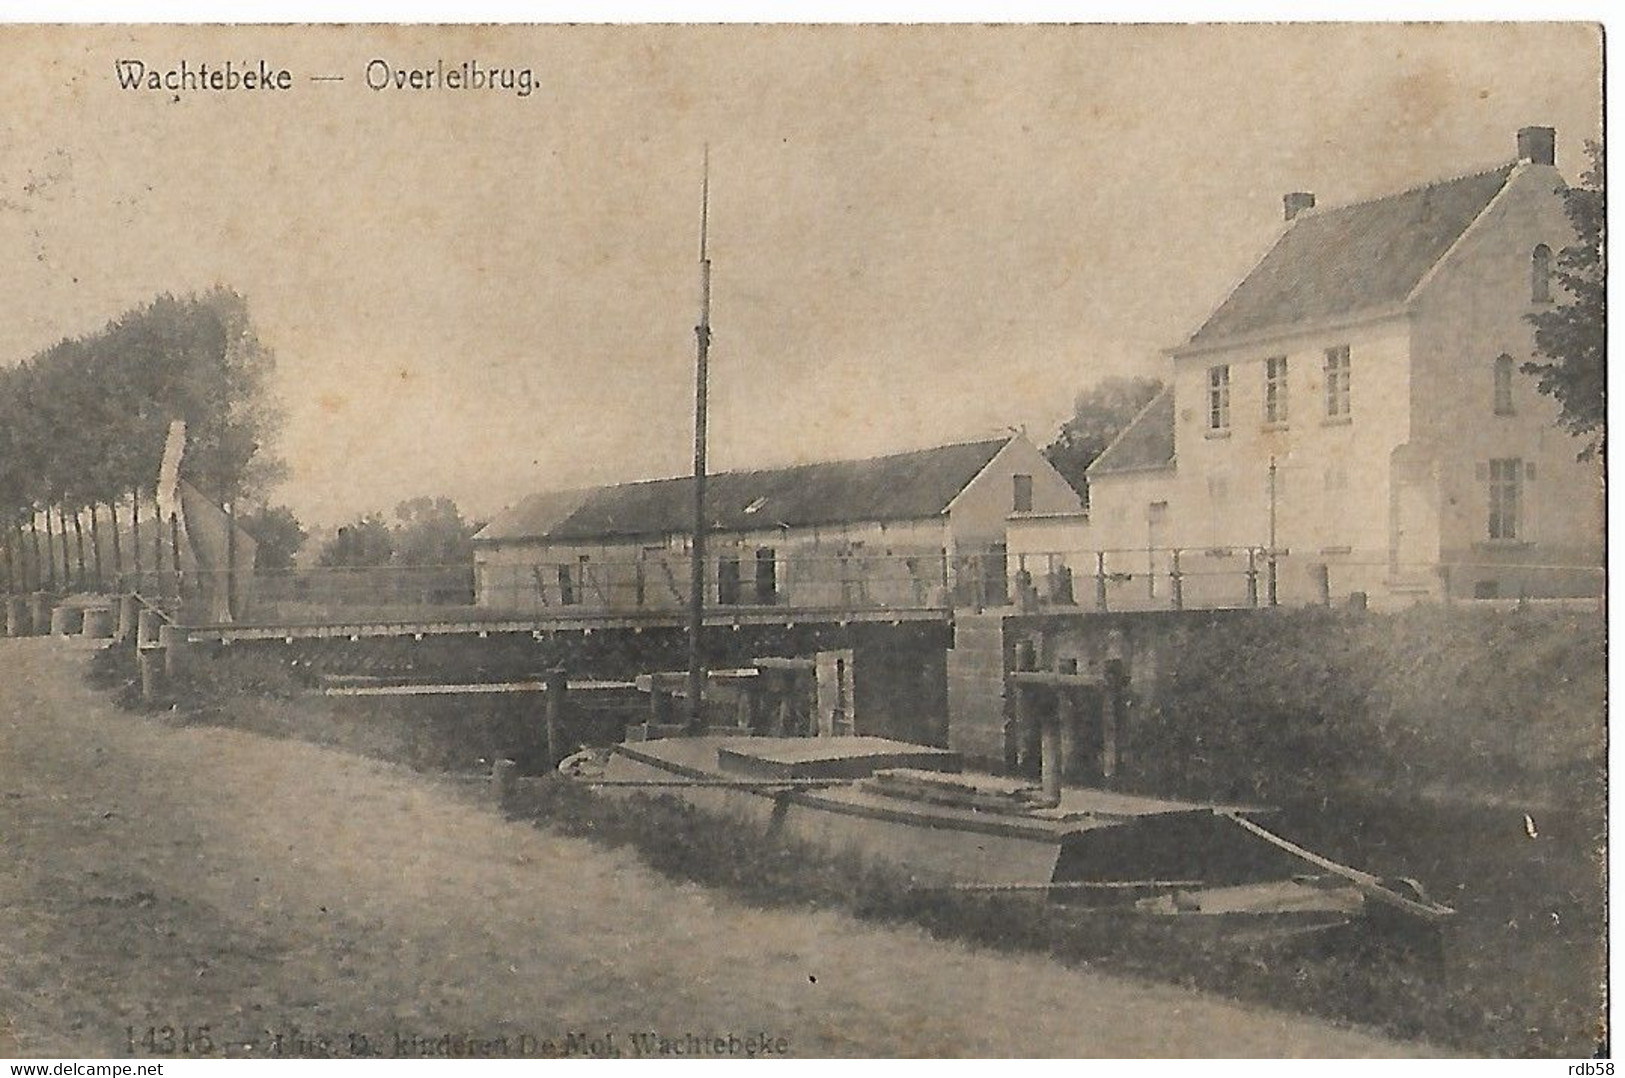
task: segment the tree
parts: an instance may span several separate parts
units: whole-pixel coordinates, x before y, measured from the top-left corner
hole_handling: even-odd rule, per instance
[[[339,528],[337,534],[319,551],[318,562],[322,567],[373,567],[389,565],[394,549],[392,532],[382,515],[375,512]]]
[[[284,570],[293,568],[295,556],[310,536],[291,510],[281,505],[273,506],[265,505],[252,512],[238,517],[238,523],[256,541],[255,568],[259,570]]]
[[[1582,176],[1580,185],[1559,189],[1577,242],[1562,249],[1556,261],[1555,277],[1570,297],[1567,301],[1529,316],[1535,328],[1535,355],[1544,361],[1525,362],[1521,370],[1537,378],[1539,391],[1553,397],[1560,404],[1560,425],[1586,440],[1581,459],[1605,452],[1606,422],[1606,205],[1604,147],[1589,140],[1586,146],[1592,165]]]
[[[1044,450],[1045,456],[1077,491],[1087,507],[1088,502],[1087,469],[1143,408],[1164,389],[1164,384],[1159,379],[1140,377],[1109,377],[1080,392],[1075,399],[1073,417],[1063,424],[1054,440]]]
[[[455,502],[447,497],[417,497],[399,503],[395,509],[394,562],[404,566],[472,565],[473,556],[472,537],[477,529],[475,525],[464,520]]]

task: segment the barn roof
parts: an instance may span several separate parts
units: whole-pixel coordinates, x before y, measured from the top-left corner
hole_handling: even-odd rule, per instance
[[[1165,467],[1173,463],[1175,452],[1175,413],[1172,387],[1165,387],[1106,448],[1086,470],[1090,478],[1106,474]]]
[[[1301,213],[1260,262],[1192,336],[1188,345],[1199,345],[1274,328],[1350,314],[1402,302],[1505,185],[1515,166],[1508,164],[1495,169],[1431,183],[1382,198]]]
[[[707,477],[707,501],[713,529],[735,531],[859,522],[926,519],[940,515],[1011,439],[1002,437],[859,460],[818,463],[774,469],[719,473]],[[682,477],[531,496],[499,515],[474,538],[481,541],[529,539],[576,541],[686,533],[692,529],[693,478]]]

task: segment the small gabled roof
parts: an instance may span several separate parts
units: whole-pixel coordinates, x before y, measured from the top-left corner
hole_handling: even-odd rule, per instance
[[[1401,304],[1504,187],[1515,166],[1510,164],[1491,170],[1435,182],[1374,200],[1301,213],[1259,263],[1194,334],[1185,347]]]
[[[1085,471],[1090,479],[1107,474],[1167,467],[1173,463],[1175,455],[1175,413],[1172,386],[1167,386],[1151,400]]]
[[[927,519],[941,515],[957,495],[984,469],[1011,439],[1004,437],[858,460],[827,462],[773,469],[720,473],[708,477],[706,498],[712,527],[723,532],[860,522]],[[534,539],[581,541],[686,533],[692,529],[693,481],[691,476],[593,488],[580,492],[532,496],[500,515],[474,538],[483,541]]]

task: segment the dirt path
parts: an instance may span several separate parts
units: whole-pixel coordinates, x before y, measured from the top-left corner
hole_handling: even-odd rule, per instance
[[[836,914],[754,910],[698,887],[673,885],[624,855],[505,821],[451,784],[317,746],[213,728],[173,726],[121,712],[80,682],[84,650],[66,641],[0,639],[0,1055],[128,1055],[127,1026],[144,1055],[147,1027],[173,1027],[177,1052],[185,1031],[206,1025],[213,1050],[242,1056],[289,1052],[344,1055],[361,1046],[388,1054],[446,1047],[445,1033],[542,1053],[581,1033],[572,1046],[635,1052],[634,1033],[781,1038],[790,1055],[1399,1055],[1418,1047],[1192,994],[949,945],[905,929],[873,927]]]

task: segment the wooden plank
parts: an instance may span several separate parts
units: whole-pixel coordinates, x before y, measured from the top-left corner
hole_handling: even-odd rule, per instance
[[[1064,673],[1048,671],[1009,671],[1006,679],[1013,684],[1044,686],[1058,688],[1084,688],[1095,689],[1103,687],[1105,683],[1102,679],[1093,675]]]
[[[796,658],[762,657],[754,660],[753,665],[759,669],[797,672],[802,671],[816,671],[816,660],[811,658]]]
[[[1346,879],[1370,898],[1423,919],[1435,925],[1454,915],[1455,910],[1437,903],[1426,904],[1407,898],[1382,885],[1378,878],[1368,873],[1332,861],[1269,831],[1244,817],[1231,813],[1220,813],[1253,835],[1324,870]]]
[[[989,884],[967,883],[950,884],[934,887],[915,887],[920,890],[946,890],[990,893],[1113,890],[1153,890],[1203,887],[1204,882],[1199,880],[1134,880],[1130,881],[1055,881],[1044,883],[1020,884]]]
[[[546,693],[546,682],[509,682],[503,683],[372,685],[344,686],[329,686],[322,689],[322,695],[337,697],[454,695],[532,693]],[[568,688],[570,692],[627,691],[635,688],[632,682],[600,681],[570,681]]]
[[[736,779],[605,780],[587,781],[581,784],[594,788],[715,788],[734,789],[823,788],[850,784],[858,780],[831,778],[813,779],[787,778],[783,779]]]

